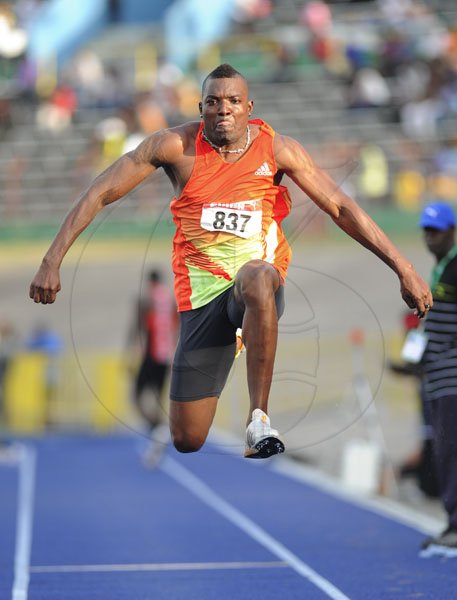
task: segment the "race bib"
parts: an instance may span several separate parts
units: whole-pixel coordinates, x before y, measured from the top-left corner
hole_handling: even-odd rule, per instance
[[[216,232],[222,232],[232,234],[242,238],[249,238],[261,232],[262,224],[262,210],[257,208],[259,201],[253,201],[228,204],[208,203],[203,206],[200,223],[203,228],[209,231]]]
[[[416,330],[412,330],[407,334],[401,353],[401,357],[406,361],[412,363],[420,363],[426,348],[428,339],[426,335],[421,331]]]

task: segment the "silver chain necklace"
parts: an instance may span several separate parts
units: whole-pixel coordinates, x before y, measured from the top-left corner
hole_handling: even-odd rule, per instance
[[[203,129],[202,131],[202,136],[205,141],[214,149],[220,153],[240,154],[246,151],[250,143],[250,130],[248,125],[247,128],[247,133],[245,147],[232,150],[223,150],[223,147],[219,147],[209,140]]]

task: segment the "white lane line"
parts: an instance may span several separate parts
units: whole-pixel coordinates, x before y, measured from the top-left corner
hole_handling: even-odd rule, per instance
[[[12,600],[27,600],[28,595],[29,577],[30,579],[29,571],[32,536],[35,475],[36,455],[35,450],[25,445],[21,447],[21,459],[19,463],[19,479],[15,550],[14,571],[14,578],[12,590]]]
[[[307,579],[333,600],[350,600],[347,596],[326,579],[321,576],[288,549],[259,526],[213,491],[209,486],[173,459],[167,456],[159,467],[172,478],[221,515],[277,557],[286,563],[301,576]]]
[[[0,447],[0,466],[17,466],[20,462],[22,458],[22,446],[17,443],[10,443],[4,447]]]
[[[233,570],[254,569],[289,568],[288,563],[281,561],[267,561],[261,562],[258,561],[254,562],[230,562],[182,563],[151,563],[129,564],[71,565],[66,565],[34,566],[30,567],[30,572],[35,573],[71,573],[94,572],[133,572],[156,571],[181,571],[214,570]]]

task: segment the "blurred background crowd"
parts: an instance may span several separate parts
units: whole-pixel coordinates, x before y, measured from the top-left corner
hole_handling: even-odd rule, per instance
[[[8,236],[9,225],[38,227],[59,221],[86,181],[149,133],[197,117],[197,105],[202,78],[216,63],[230,62],[248,77],[259,115],[282,132],[293,134],[367,209],[390,217],[392,224],[408,226],[411,217],[431,197],[453,201],[457,196],[457,12],[452,1],[382,0],[360,2],[309,0],[158,0],[152,3],[122,0],[86,0],[76,3],[66,0],[9,0],[0,2],[0,187],[2,191],[0,236]],[[116,218],[127,225],[157,210],[150,196],[169,197],[171,191],[158,177],[154,185],[133,195],[127,210],[116,212]]]

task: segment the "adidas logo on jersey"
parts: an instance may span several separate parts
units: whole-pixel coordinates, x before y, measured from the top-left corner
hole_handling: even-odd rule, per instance
[[[255,172],[254,175],[265,176],[272,176],[273,174],[269,167],[268,163],[264,162]]]

